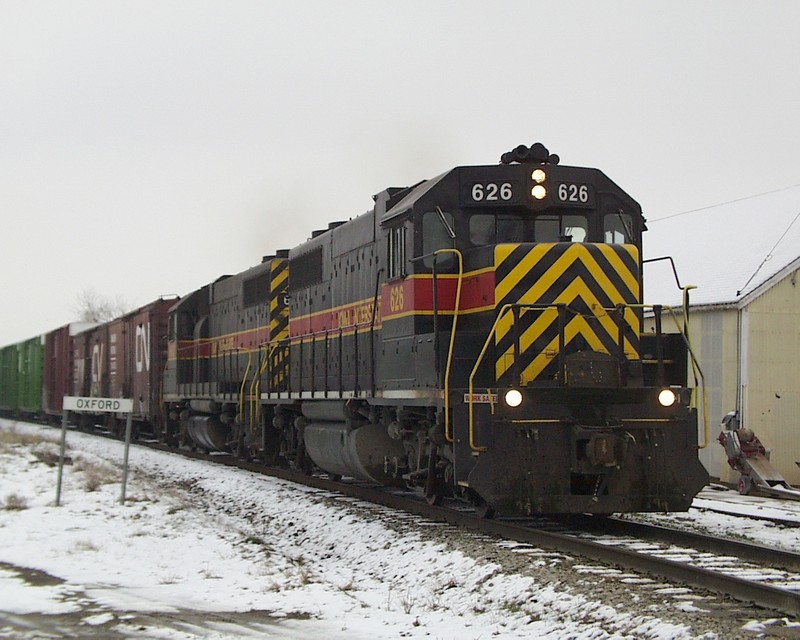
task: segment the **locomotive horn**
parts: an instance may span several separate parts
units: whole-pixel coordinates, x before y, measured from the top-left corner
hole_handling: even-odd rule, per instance
[[[559,156],[555,154],[550,154],[548,149],[541,143],[536,142],[529,147],[524,145],[520,145],[508,152],[502,153],[500,162],[504,164],[510,164],[514,162],[523,163],[558,164],[560,160]]]
[[[519,145],[513,150],[514,160],[521,163],[527,160],[531,159],[531,150],[524,145]]]
[[[529,152],[529,156],[530,160],[537,162],[542,163],[546,162],[548,157],[549,153],[548,149],[541,143],[538,142],[531,145]]]

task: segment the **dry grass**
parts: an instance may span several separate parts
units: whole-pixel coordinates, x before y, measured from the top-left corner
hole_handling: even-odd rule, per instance
[[[84,485],[86,490],[90,492],[96,491],[104,485],[120,482],[121,478],[121,474],[118,469],[106,463],[79,458],[75,463],[75,468],[84,474]]]
[[[44,443],[58,443],[58,438],[54,436],[19,431],[13,427],[8,429],[0,429],[0,452],[7,452],[17,447],[28,446],[32,447]]]
[[[51,467],[55,467],[59,463],[60,453],[60,448],[58,443],[46,441],[35,444],[31,450],[32,455],[38,460]],[[71,465],[73,461],[71,457],[65,454],[64,465]]]
[[[68,552],[71,553],[81,553],[99,551],[100,547],[90,540],[86,539],[76,541],[72,547]]]
[[[3,502],[3,508],[6,510],[24,510],[28,508],[28,504],[26,499],[18,494],[13,493],[6,496]]]

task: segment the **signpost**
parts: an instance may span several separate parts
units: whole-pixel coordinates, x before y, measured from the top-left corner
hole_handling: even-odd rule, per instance
[[[62,429],[61,433],[59,465],[56,494],[56,506],[60,506],[63,469],[66,441],[66,431],[69,411],[97,413],[127,413],[122,483],[120,503],[124,504],[125,499],[128,468],[128,459],[132,426],[133,399],[118,398],[76,397],[65,396],[63,402]]]

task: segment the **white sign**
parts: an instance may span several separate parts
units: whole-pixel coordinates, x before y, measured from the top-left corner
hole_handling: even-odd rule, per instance
[[[493,404],[497,403],[498,399],[498,395],[494,393],[476,393],[472,394],[464,393],[464,403],[469,404],[470,402],[475,403]]]
[[[65,396],[63,400],[63,409],[67,411],[100,412],[125,413],[131,413],[133,410],[133,399],[111,398],[85,397],[73,397]]]

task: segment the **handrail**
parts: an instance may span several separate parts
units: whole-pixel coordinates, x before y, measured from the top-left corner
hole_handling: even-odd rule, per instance
[[[358,347],[359,329],[365,328],[369,330],[370,342],[369,346],[370,352],[370,392],[373,396],[376,390],[375,371],[374,334],[378,315],[377,311],[380,295],[379,279],[377,280],[375,293],[372,302],[369,320],[312,331],[295,335],[285,339],[291,347],[293,341],[303,342],[306,338],[310,338],[312,345],[312,364],[316,358],[314,352],[316,341],[322,339],[326,340],[326,359],[328,352],[327,340],[332,335],[338,334],[340,350],[342,344],[343,332],[353,330],[355,337],[356,361],[354,374],[355,380],[355,391],[359,392],[358,353]],[[339,367],[340,381],[343,371],[343,363],[340,357]],[[341,381],[339,390],[340,396],[343,391]],[[325,394],[328,392],[326,375]],[[312,377],[312,393],[315,391]],[[378,275],[383,271],[379,268]]]
[[[701,384],[700,388],[701,392],[703,408],[704,437],[704,441],[702,445],[698,445],[698,449],[703,449],[707,447],[709,443],[708,404],[704,375],[700,367],[691,345],[689,332],[688,328],[689,324],[689,291],[698,287],[692,285],[688,285],[682,288],[683,294],[683,320],[684,322],[682,334],[692,361],[692,368],[695,380],[695,384],[697,388],[697,376],[700,376]],[[677,325],[677,318],[675,320]]]
[[[463,278],[463,255],[458,249],[449,249],[434,250],[434,256],[447,253],[452,253],[456,255],[458,260],[458,277],[452,325],[445,373],[444,390],[445,440],[450,443],[454,443],[454,439],[450,422],[449,411],[449,394],[450,376],[455,340],[457,323],[460,306],[460,301]]]
[[[269,352],[259,373],[259,389],[260,387],[260,379],[263,375],[264,371],[270,368],[269,373],[271,377],[276,372],[272,371],[270,362],[276,350],[280,348],[288,348],[289,344],[289,337],[281,337],[259,344],[260,349],[269,348]],[[268,393],[272,393],[272,381],[270,378],[270,389]]]
[[[311,331],[303,334],[299,334],[286,338],[281,339],[290,343],[294,340],[302,339],[312,337],[316,340],[321,336],[324,337],[333,332],[338,332],[342,330],[354,329],[371,326],[371,322],[359,322],[347,325],[333,327],[324,329],[317,331]]]
[[[229,351],[245,351],[248,356],[248,361],[240,388],[239,395],[239,415],[244,419],[244,394],[246,382],[252,362],[252,351],[247,349],[237,348]]]
[[[478,356],[469,377],[468,386],[468,420],[469,442],[470,447],[473,452],[487,451],[487,447],[479,446],[475,440],[474,409],[474,379],[500,323],[509,311],[515,309],[556,309],[558,304],[537,304],[509,303],[501,307]],[[685,291],[684,303],[682,307],[682,316],[684,320],[684,327],[680,326],[674,307],[662,305],[629,304],[624,306],[628,308],[645,310],[659,307],[668,310],[682,336],[691,360],[696,383],[699,374],[703,406],[705,440],[702,446],[697,447],[702,449],[708,445],[709,433],[707,414],[707,397],[705,385],[705,379],[689,339],[688,328],[688,291]],[[618,310],[618,306],[611,308],[602,308],[603,312]],[[684,289],[696,288],[689,286]]]
[[[495,333],[498,325],[509,309],[515,305],[507,304],[502,306],[498,314],[479,354],[468,380],[468,415],[469,437],[469,445],[472,451],[479,452],[488,450],[488,447],[480,447],[475,443],[474,434],[474,405],[473,401],[474,393],[474,378]]]
[[[250,429],[251,433],[255,431],[255,418],[260,416],[260,391],[261,379],[268,365],[273,351],[279,346],[276,343],[269,348],[267,355],[262,362],[250,386]],[[265,347],[269,346],[269,343],[263,343],[259,345],[259,352],[266,350]]]

